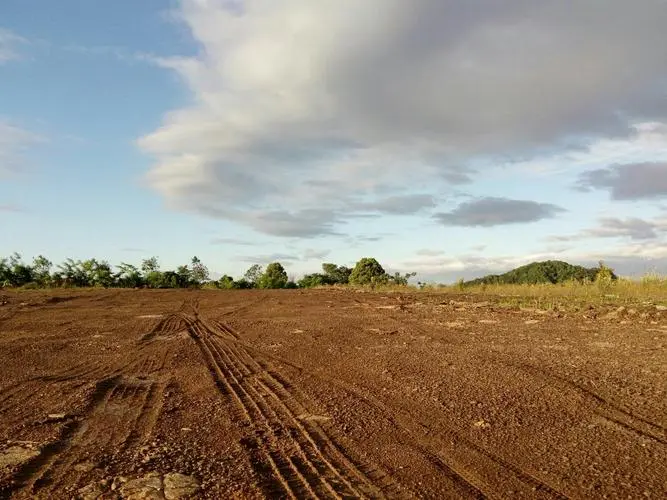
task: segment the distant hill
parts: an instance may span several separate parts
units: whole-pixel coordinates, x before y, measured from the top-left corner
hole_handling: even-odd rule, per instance
[[[523,266],[517,268],[506,273],[498,275],[488,275],[471,281],[465,282],[465,285],[498,284],[543,284],[550,283],[554,284],[567,282],[572,280],[581,281],[587,279],[594,281],[600,269],[599,267],[587,268],[561,261],[550,260],[548,261],[536,262]],[[614,274],[612,279],[617,279]]]

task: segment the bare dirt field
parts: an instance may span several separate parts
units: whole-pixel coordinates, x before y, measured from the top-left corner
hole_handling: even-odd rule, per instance
[[[575,311],[544,311],[502,306],[495,298],[445,294],[336,291],[237,291],[61,290],[49,292],[1,292],[0,307],[0,498],[315,498],[667,498],[667,312],[648,304],[616,311],[611,306]]]

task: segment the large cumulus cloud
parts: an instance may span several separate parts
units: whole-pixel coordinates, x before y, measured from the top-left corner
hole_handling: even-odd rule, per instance
[[[630,133],[633,123],[665,120],[667,113],[664,84],[667,79],[667,1],[585,0],[526,0],[367,0],[363,2],[291,0],[181,0],[177,14],[201,46],[198,56],[160,59],[158,63],[178,73],[193,94],[192,106],[167,113],[160,128],[140,139],[139,145],[156,159],[148,177],[149,184],[175,206],[241,222],[263,233],[293,236],[331,234],[350,217],[371,208],[378,213],[402,213],[396,202],[402,201],[407,214],[429,207],[445,183],[469,183],[481,158],[528,157],[554,149],[581,145],[595,138],[619,137]]]

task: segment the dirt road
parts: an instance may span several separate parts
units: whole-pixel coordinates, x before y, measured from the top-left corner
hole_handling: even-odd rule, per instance
[[[0,308],[0,498],[548,498],[667,498],[667,312],[648,304],[621,310],[610,308],[564,312],[503,307],[496,300],[447,295],[361,293],[346,291],[70,291],[5,293]]]

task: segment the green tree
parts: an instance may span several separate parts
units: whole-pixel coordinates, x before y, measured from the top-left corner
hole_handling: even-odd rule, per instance
[[[10,286],[14,287],[21,286],[33,282],[33,271],[32,267],[24,263],[20,254],[14,253],[8,259],[4,258],[0,260],[0,286]]]
[[[387,283],[388,277],[384,269],[375,258],[363,258],[358,261],[351,273],[349,280],[350,283],[355,285],[372,286]]]
[[[146,283],[149,288],[165,288],[165,282],[164,273],[160,271],[151,271],[143,277]]]
[[[157,257],[153,256],[153,257],[143,260],[141,265],[141,269],[145,277],[149,274],[160,270],[159,262]]]
[[[10,286],[10,276],[11,274],[7,258],[4,257],[0,259],[0,288]]]
[[[288,276],[283,266],[278,262],[274,262],[267,266],[266,270],[260,278],[258,284],[258,288],[273,289],[285,288],[288,282]]]
[[[332,263],[323,263],[322,267],[324,274],[327,278],[324,280],[328,282],[324,284],[346,284],[349,282],[352,271],[353,270],[345,266],[338,266]]]
[[[115,276],[115,280],[118,286],[132,288],[143,286],[145,282],[139,269],[134,265],[125,263],[121,263],[118,267],[118,271]]]
[[[399,272],[395,272],[394,275],[388,276],[388,281],[393,284],[400,286],[407,286],[410,278],[416,276],[416,272],[401,274]]]
[[[217,285],[218,283],[218,288],[223,289],[234,289],[236,284],[234,280],[231,276],[225,275],[218,280]]]
[[[53,265],[52,262],[42,255],[39,255],[33,259],[32,271],[33,273],[33,278],[39,286],[46,287],[51,285],[51,276],[50,271]]]
[[[187,288],[192,282],[192,272],[190,268],[186,265],[182,265],[177,268],[175,273],[177,277],[177,286],[174,288]]]
[[[69,258],[58,266],[58,270],[54,276],[54,280],[61,286],[78,286],[83,287],[88,285],[86,276],[81,267],[81,262]]]
[[[327,280],[327,276],[317,273],[305,275],[299,280],[297,284],[299,288],[311,288],[328,284]]]
[[[85,286],[100,287],[108,288],[113,285],[114,280],[110,264],[106,261],[99,261],[94,258],[79,263],[85,277]]]
[[[263,270],[262,266],[258,264],[254,264],[246,271],[243,278],[250,286],[250,288],[258,288],[260,280],[263,275]]]
[[[190,275],[192,283],[196,285],[200,285],[209,280],[209,270],[201,261],[197,256],[194,256],[191,261],[192,266]]]

